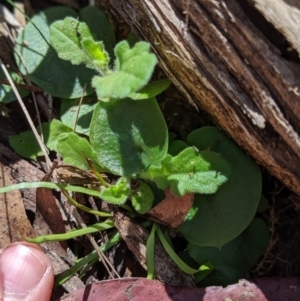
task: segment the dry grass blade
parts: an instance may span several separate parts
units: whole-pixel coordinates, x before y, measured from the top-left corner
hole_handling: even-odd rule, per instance
[[[45,157],[48,167],[52,166],[51,165],[51,161],[48,155],[46,146],[44,144],[36,129],[32,120],[24,103],[14,83],[5,66],[2,61],[1,59],[0,61],[1,67],[9,82],[22,109],[31,128]]]
[[[98,254],[99,258],[102,262],[106,269],[112,279],[116,276],[117,278],[121,278],[121,277],[114,267],[107,258],[105,254],[102,252],[92,235],[88,234],[87,235],[87,236],[93,246]],[[82,228],[86,228],[86,225],[77,211],[76,208],[74,208],[73,213],[74,217],[75,217]]]
[[[86,89],[86,85],[85,83],[82,93],[82,95],[79,102],[78,108],[76,114],[75,121],[73,127],[73,132],[75,132],[78,119],[80,110],[81,108],[82,103],[84,95]]]

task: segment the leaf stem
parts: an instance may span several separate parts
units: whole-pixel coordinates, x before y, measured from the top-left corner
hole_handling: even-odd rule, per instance
[[[181,270],[187,274],[191,275],[202,271],[207,273],[213,271],[213,267],[211,263],[210,265],[205,264],[201,265],[199,269],[197,270],[192,268],[185,263],[175,252],[168,243],[163,234],[160,227],[158,225],[157,229],[157,233],[160,240],[164,248],[171,258]]]
[[[79,203],[74,199],[70,196],[66,190],[62,189],[63,194],[64,194],[70,203],[77,208],[89,213],[92,214],[102,217],[110,217],[113,215],[109,214],[111,213],[105,212],[94,210]]]
[[[87,194],[93,196],[99,197],[100,192],[95,190],[90,189],[78,186],[71,185],[63,183],[56,183],[46,182],[40,181],[42,182],[29,182],[16,184],[5,187],[0,188],[0,193],[6,193],[11,191],[21,189],[36,188],[43,187],[41,188],[60,189],[66,189],[64,190]]]
[[[156,223],[153,223],[151,231],[149,236],[147,240],[146,247],[146,259],[148,272],[147,277],[147,279],[154,279],[155,270],[154,253],[155,237],[155,233],[158,227]]]
[[[58,234],[54,234],[36,237],[37,238],[30,238],[28,237],[24,238],[27,242],[39,244],[45,242],[58,241],[62,241],[74,238],[80,236],[105,230],[109,229],[114,227],[114,224],[112,220],[107,220],[107,221],[89,226],[85,228],[74,230],[67,233]]]

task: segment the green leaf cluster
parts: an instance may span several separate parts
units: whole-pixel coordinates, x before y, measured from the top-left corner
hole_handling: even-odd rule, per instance
[[[86,86],[85,93],[87,95],[93,92],[90,79],[97,73],[95,71],[87,68],[83,64],[79,65],[72,65],[71,62],[61,59],[53,47],[50,43],[50,26],[56,21],[61,20],[68,16],[86,23],[94,37],[105,42],[108,46],[115,42],[115,36],[110,24],[104,14],[99,10],[91,7],[87,7],[78,14],[74,10],[64,7],[55,7],[46,10],[34,16],[17,38],[14,54],[16,63],[22,74],[28,75],[31,81],[53,96],[65,98],[73,98],[80,97],[85,86]],[[100,21],[107,24],[102,28],[91,23],[91,14]],[[73,44],[70,39],[69,47]],[[76,33],[76,27],[73,31]]]
[[[143,88],[150,79],[157,61],[156,56],[148,51],[150,51],[150,44],[145,42],[139,42],[131,49],[127,41],[121,41],[115,48],[116,61],[114,70],[106,76],[102,77],[97,76],[93,78],[92,83],[93,86],[96,90],[99,99],[104,99],[108,98],[119,99],[127,97],[131,94]]]
[[[258,166],[232,141],[215,127],[204,127],[196,130],[189,135],[186,141],[174,140],[170,141],[167,125],[155,97],[170,86],[170,81],[165,79],[150,83],[158,59],[150,50],[150,45],[145,42],[137,42],[132,46],[125,40],[116,45],[114,34],[104,14],[96,9],[87,9],[79,13],[79,21],[75,12],[68,9],[57,10],[51,9],[36,16],[19,37],[15,53],[21,71],[28,74],[32,81],[39,85],[47,92],[62,98],[63,102],[60,110],[60,121],[54,119],[49,123],[42,124],[41,130],[47,149],[57,151],[63,158],[64,162],[85,170],[92,169],[99,180],[99,191],[89,190],[92,194],[100,197],[108,203],[125,206],[125,201],[130,200],[134,210],[140,214],[146,214],[157,201],[155,189],[165,190],[170,187],[173,192],[179,196],[183,196],[187,193],[195,193],[193,205],[178,230],[189,243],[188,254],[201,265],[209,260],[219,270],[217,255],[207,258],[206,254],[223,254],[231,252],[231,245],[240,248],[245,236],[249,232],[250,241],[258,241],[259,246],[252,258],[257,258],[265,245],[267,236],[260,238],[254,235],[253,229],[257,229],[257,222],[252,222],[261,198],[261,174]],[[23,156],[34,159],[42,154],[31,132],[25,132],[10,138],[10,143],[14,150]],[[101,177],[100,172],[109,173],[113,182],[107,184]],[[101,29],[91,21],[91,15],[101,23]],[[225,283],[231,277],[216,276],[224,279],[219,283]],[[25,58],[26,66],[22,64],[18,52]],[[243,273],[253,263],[252,259],[245,266]],[[169,245],[170,252],[177,262],[182,261],[173,254]],[[86,96],[79,100],[85,87]],[[159,229],[158,231],[161,240],[166,243]],[[208,274],[202,272],[199,279]],[[209,274],[211,278],[218,271]],[[241,275],[239,270],[234,276]]]
[[[138,42],[131,48],[127,41],[123,41],[117,44],[114,49],[115,62],[112,65],[109,54],[105,49],[103,41],[97,41],[86,23],[78,21],[73,17],[68,17],[63,20],[55,21],[50,28],[50,40],[51,44],[57,52],[60,59],[67,60],[76,65],[84,65],[88,68],[95,70],[99,75],[94,76],[92,80],[92,85],[97,93],[98,99],[107,102],[111,102],[128,97],[136,100],[147,99],[156,96],[169,86],[170,80],[161,80],[147,86],[157,62],[156,56],[150,52],[150,44],[145,42]]]
[[[166,155],[162,161],[160,166],[152,166],[140,176],[143,177],[150,178],[156,182],[159,188],[164,189],[170,186],[173,192],[180,196],[182,196],[187,193],[191,192],[203,194],[215,194],[219,187],[227,181],[230,174],[230,165],[224,160],[220,154],[210,151],[203,151],[199,152],[195,147],[188,147],[181,152],[176,156]]]

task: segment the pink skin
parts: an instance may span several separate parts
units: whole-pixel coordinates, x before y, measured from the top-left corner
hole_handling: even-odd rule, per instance
[[[16,242],[8,245],[0,251],[0,300],[7,301],[49,301],[53,285],[54,279],[53,269],[48,258],[40,247],[26,242]]]

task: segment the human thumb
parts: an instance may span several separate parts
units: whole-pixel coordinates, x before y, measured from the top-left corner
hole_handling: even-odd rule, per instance
[[[2,249],[0,255],[0,300],[7,301],[13,301],[17,300],[28,301],[49,301],[50,299],[54,279],[53,270],[50,261],[41,248],[35,245],[24,242],[18,242],[9,245]]]

